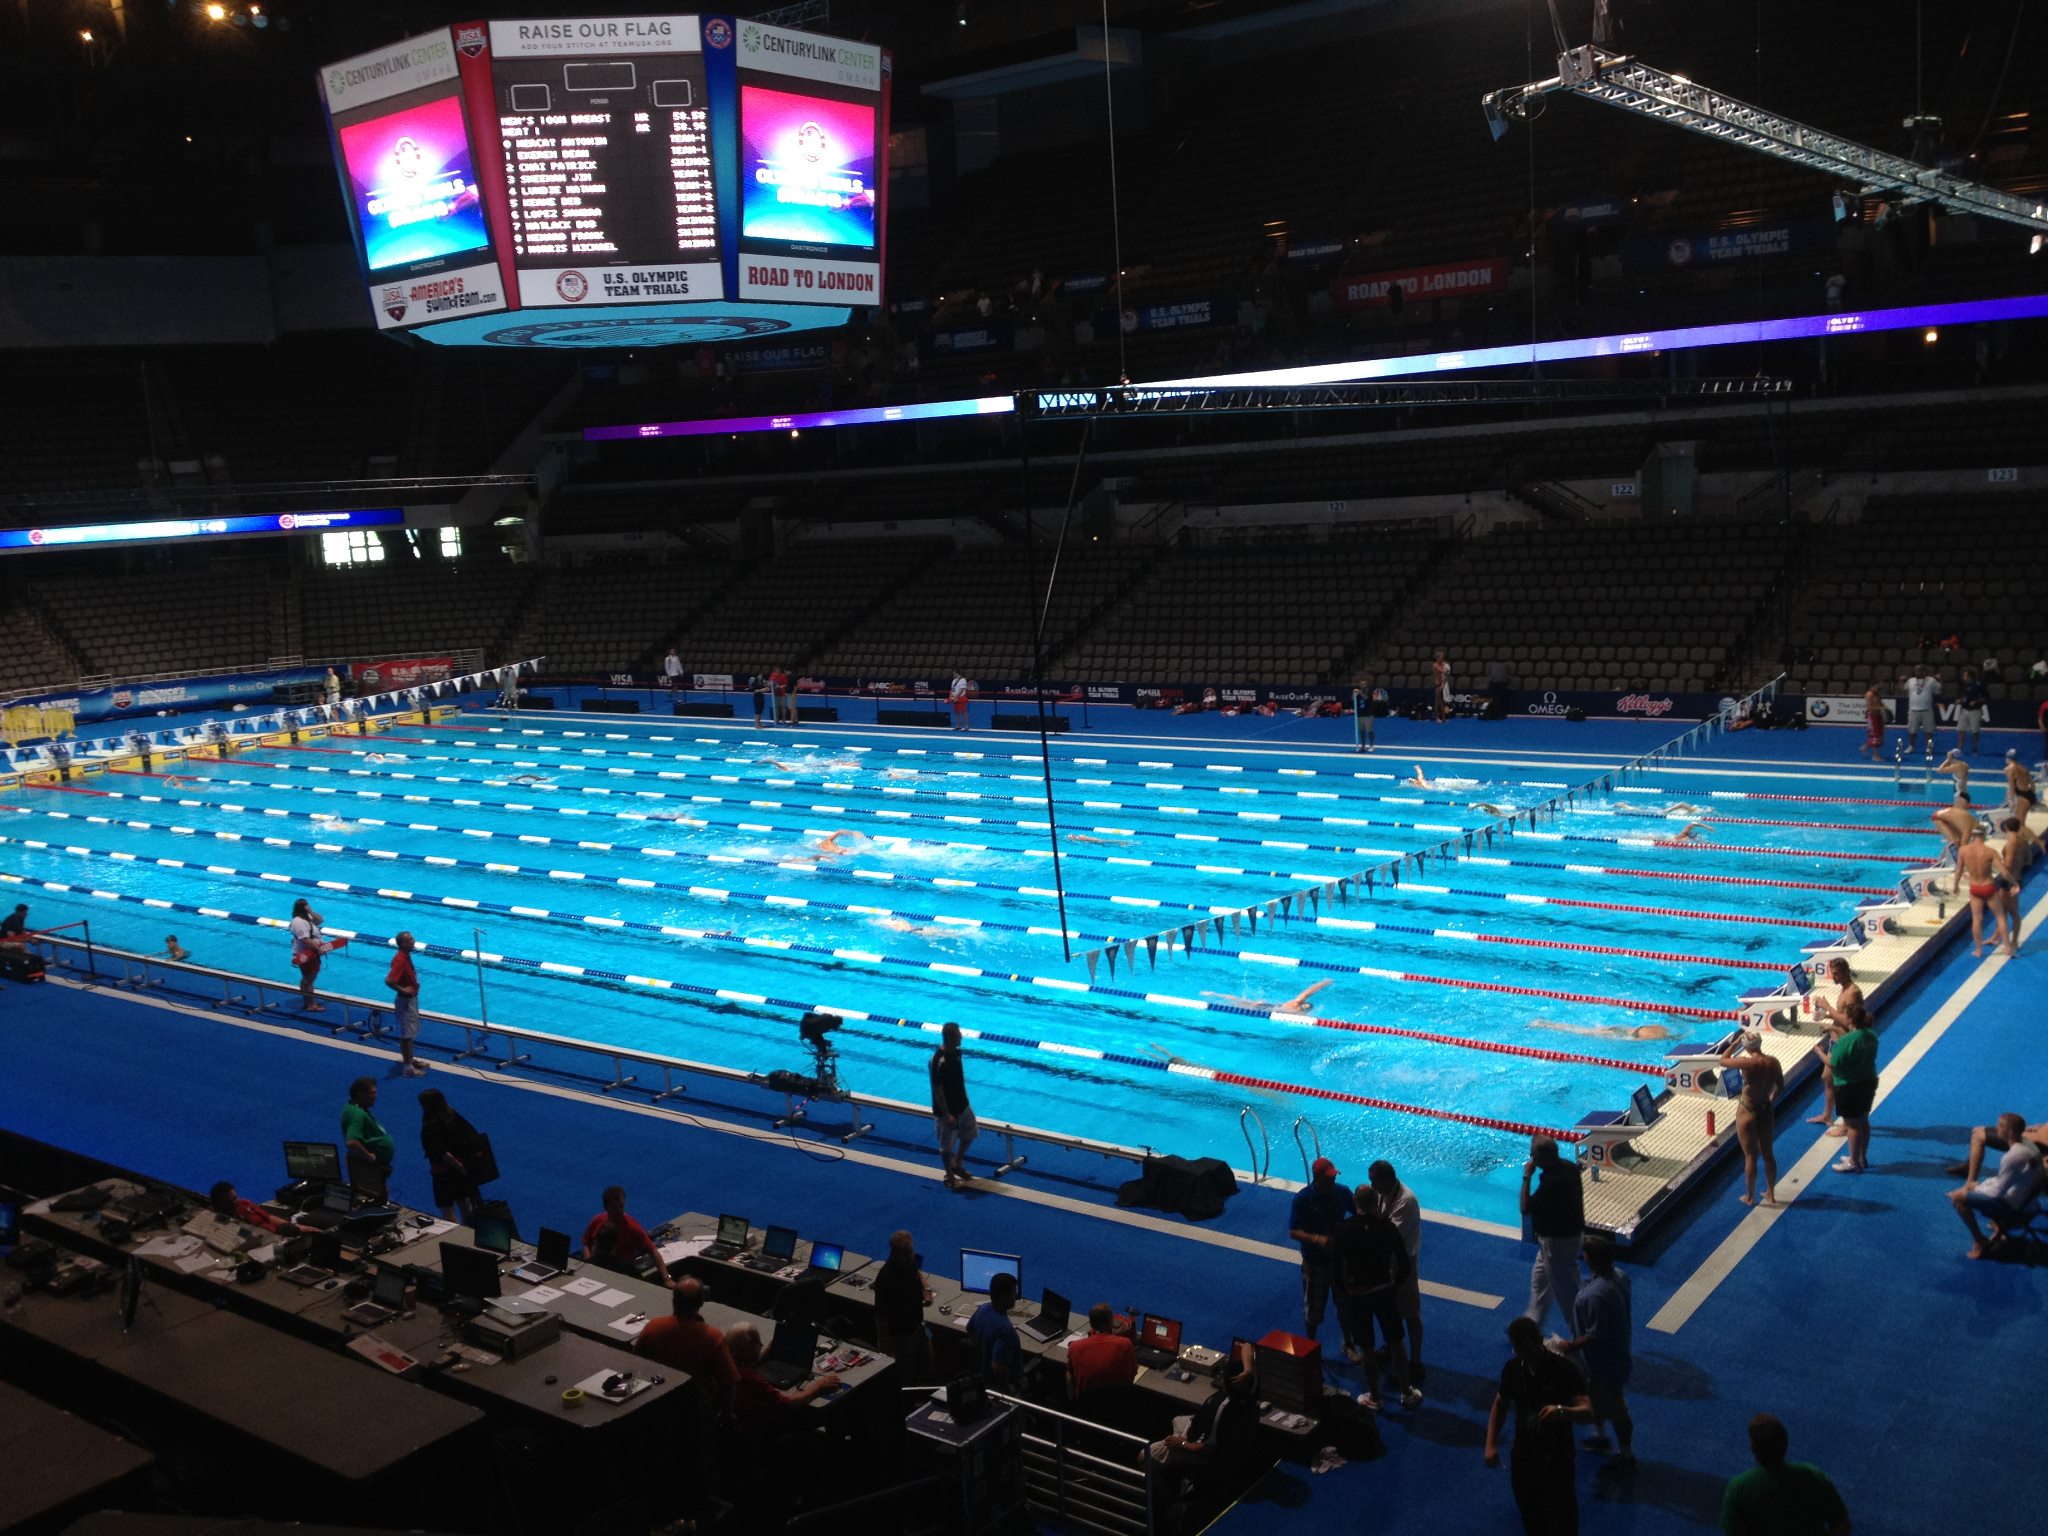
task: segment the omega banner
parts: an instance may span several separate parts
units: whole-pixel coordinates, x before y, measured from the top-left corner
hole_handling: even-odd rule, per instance
[[[1331,286],[1336,305],[1349,309],[1387,306],[1391,289],[1399,286],[1407,303],[1504,291],[1508,284],[1509,261],[1503,256],[1442,265],[1340,277]]]

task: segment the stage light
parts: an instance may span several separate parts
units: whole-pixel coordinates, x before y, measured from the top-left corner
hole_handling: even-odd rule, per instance
[[[94,33],[89,29],[81,29],[78,35],[81,42],[89,45],[93,43],[94,39]]]
[[[1923,333],[1923,344],[1931,346],[1937,343],[1939,335],[1938,329],[1930,328]]]
[[[205,13],[210,20],[219,21],[225,19],[227,13],[225,7],[217,2],[206,5]]]
[[[2029,255],[2038,255],[2044,247],[2044,235],[2037,233],[2031,239],[2029,249]]]

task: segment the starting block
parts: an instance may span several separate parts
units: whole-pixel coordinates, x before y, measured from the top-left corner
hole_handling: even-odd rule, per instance
[[[1648,1086],[1637,1086],[1625,1111],[1594,1111],[1583,1116],[1572,1129],[1580,1134],[1579,1154],[1596,1180],[1604,1166],[1626,1167],[1629,1161],[1646,1160],[1630,1144],[1656,1122],[1660,1112]]]
[[[1761,1023],[1784,1008],[1796,1011],[1812,988],[1812,979],[1804,963],[1788,968],[1786,981],[1775,987],[1751,989],[1740,994],[1740,1005],[1749,1023]]]

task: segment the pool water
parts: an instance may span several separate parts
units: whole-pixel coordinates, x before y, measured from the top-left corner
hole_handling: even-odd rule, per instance
[[[0,820],[0,873],[77,890],[23,889],[36,928],[90,916],[99,943],[153,952],[173,930],[197,962],[291,981],[288,938],[246,918],[282,918],[306,894],[334,930],[418,936],[424,1006],[473,1013],[472,929],[482,928],[492,1019],[751,1071],[804,1065],[793,1023],[807,1007],[842,1013],[840,1078],[854,1090],[924,1103],[933,1025],[952,1019],[970,1031],[969,1089],[983,1116],[1244,1165],[1240,1110],[1251,1104],[1275,1137],[1275,1170],[1293,1172],[1287,1130],[1300,1115],[1350,1178],[1384,1156],[1435,1210],[1508,1220],[1522,1134],[1413,1111],[1447,1111],[1513,1127],[1570,1128],[1587,1110],[1620,1108],[1677,1041],[1719,1038],[1741,990],[1776,982],[1801,951],[1939,847],[1921,810],[1880,776],[1681,766],[1587,795],[1509,836],[1487,828],[1560,793],[1559,771],[1462,760],[1425,788],[1402,782],[1411,764],[1345,754],[1062,739],[1053,752],[1071,960],[1064,956],[1036,742],[853,729],[761,733],[696,724],[603,729],[475,715],[452,725],[181,766],[177,784],[142,775],[92,778],[94,792],[24,790]],[[1326,883],[1470,831],[1471,848],[1341,900]],[[337,989],[379,996],[386,954],[367,943],[335,955],[324,980]],[[1197,948],[1100,954],[1107,946],[1201,923]],[[1293,894],[1292,917],[1262,910]],[[1276,1011],[1315,986],[1300,1012]],[[1704,838],[1670,841],[1697,820]]]

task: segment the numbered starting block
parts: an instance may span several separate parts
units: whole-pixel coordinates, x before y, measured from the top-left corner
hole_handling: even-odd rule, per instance
[[[1803,952],[1811,964],[1824,968],[1827,961],[1835,957],[1846,957],[1855,953],[1868,943],[1873,931],[1882,931],[1883,917],[1872,915],[1867,910],[1850,921],[1842,935],[1834,939],[1814,941],[1803,946]],[[1890,898],[1882,898],[1884,902],[1889,906]]]
[[[1668,1086],[1675,1092],[1703,1093],[1714,1097],[1731,1097],[1740,1090],[1740,1074],[1725,1068],[1720,1059],[1722,1043],[1718,1041],[1702,1041],[1678,1044],[1667,1053],[1665,1073]]]
[[[1775,987],[1750,989],[1741,994],[1740,1005],[1749,1023],[1762,1023],[1785,1009],[1795,1013],[1812,988],[1812,978],[1804,963],[1788,968],[1786,981]]]
[[[1645,1156],[1630,1144],[1658,1120],[1660,1113],[1649,1086],[1639,1086],[1633,1093],[1628,1107],[1620,1111],[1595,1111],[1583,1116],[1573,1128],[1581,1137],[1577,1151],[1596,1181],[1603,1167],[1627,1168],[1629,1163],[1645,1161]]]

